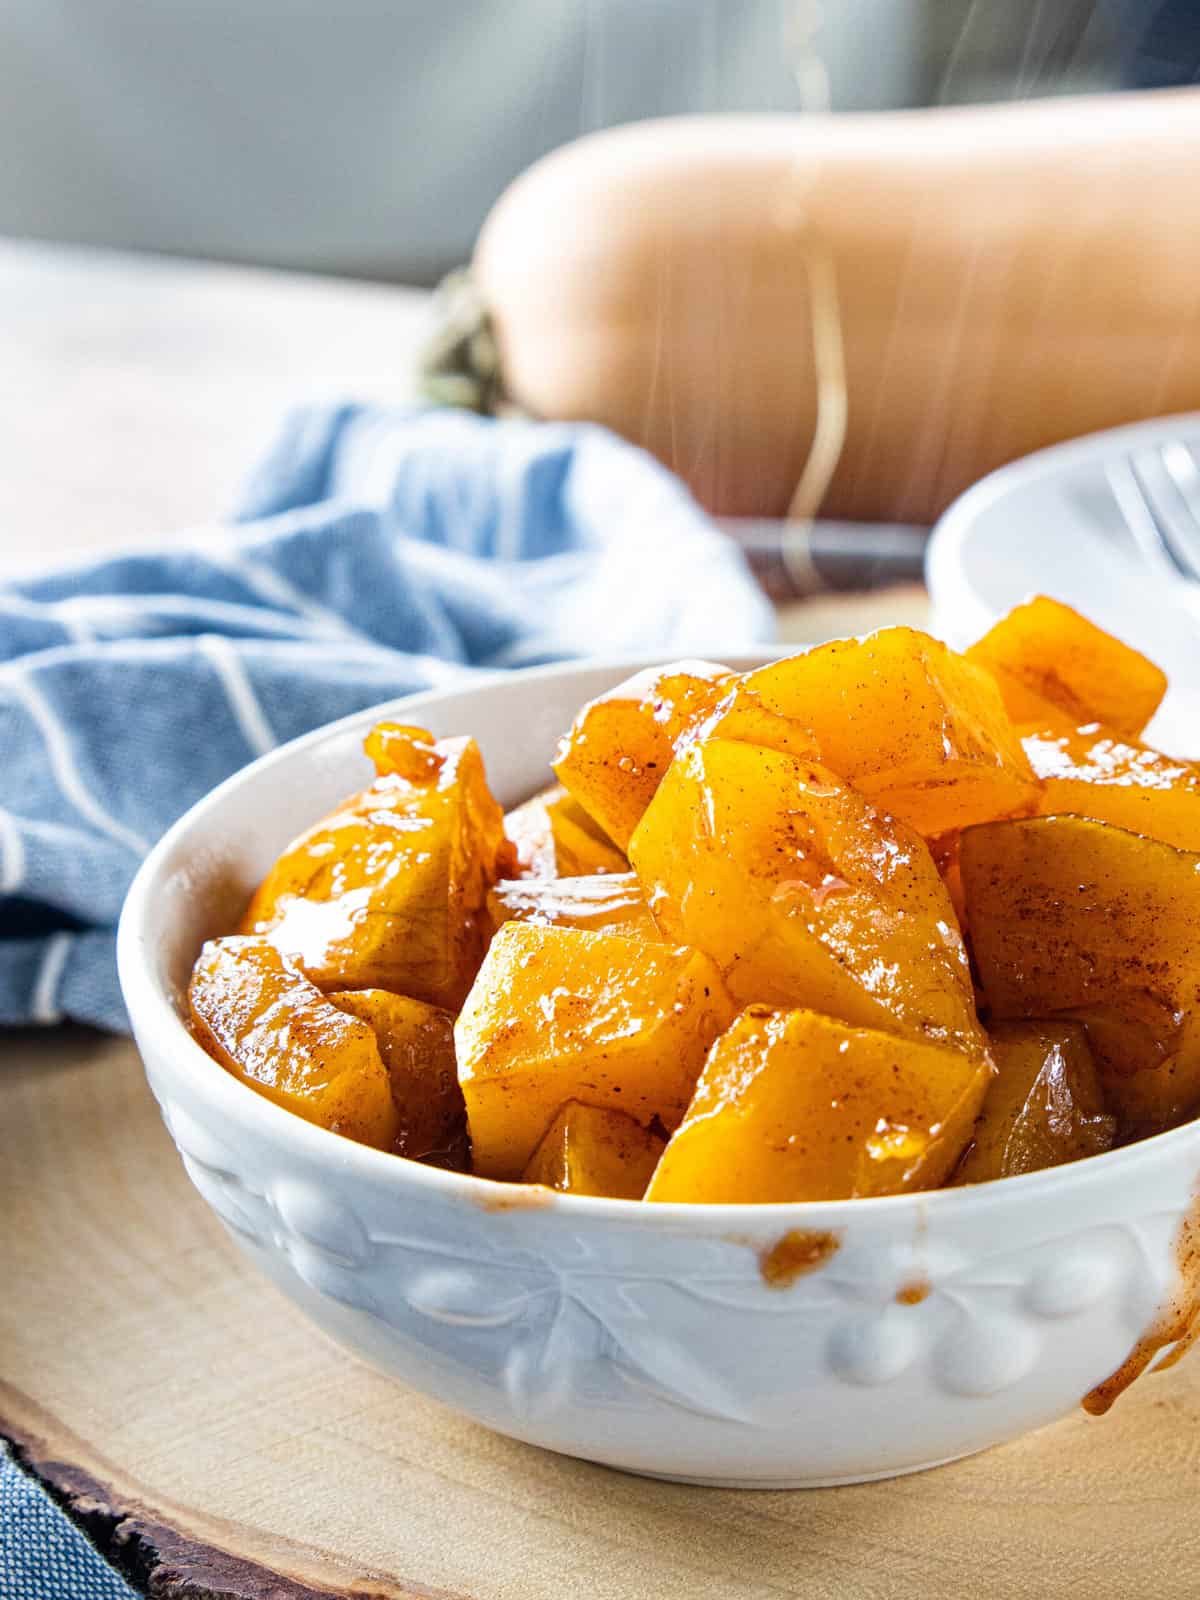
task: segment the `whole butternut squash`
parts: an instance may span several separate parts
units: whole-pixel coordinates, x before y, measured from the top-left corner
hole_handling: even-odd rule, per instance
[[[928,521],[980,474],[1029,450],[1088,431],[1200,403],[1200,91],[1183,90],[990,107],[842,116],[731,116],[647,122],[579,140],[539,162],[498,201],[479,238],[473,274],[496,330],[507,391],[538,416],[597,419],[647,447],[680,473],[708,508],[729,515],[782,515],[791,504],[815,436],[819,367],[838,469],[820,508],[830,516]],[[828,357],[814,361],[814,334]]]

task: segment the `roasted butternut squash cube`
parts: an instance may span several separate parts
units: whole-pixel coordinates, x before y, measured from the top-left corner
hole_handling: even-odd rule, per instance
[[[511,920],[600,931],[606,930],[662,942],[662,936],[650,912],[638,878],[631,872],[576,877],[503,879],[489,894],[489,911],[495,927]]]
[[[769,710],[812,731],[823,764],[877,804],[928,837],[976,822],[1032,809],[1037,794],[1035,781],[992,677],[928,635],[906,627],[893,627],[856,639],[838,640],[762,668],[745,678],[745,686]]]
[[[955,1174],[955,1184],[976,1183],[1059,1165],[1106,1151],[1113,1146],[1117,1120],[1106,1111],[1098,1073],[1082,1026],[1067,1022],[997,1022],[989,1032],[996,1075],[990,1085],[965,1155]]]
[[[364,752],[374,765],[378,777],[399,776],[418,784],[428,784],[436,782],[444,764],[445,754],[438,749],[437,742],[429,731],[418,726],[381,721],[370,730],[363,741]]]
[[[1189,762],[1176,760],[1094,723],[1078,728],[1041,724],[1021,729],[1022,744],[1042,788],[1037,812],[1043,815],[1068,813],[1096,819],[1190,850],[1200,850],[1200,768]]]
[[[1166,676],[1151,661],[1062,602],[1040,595],[1013,609],[966,652],[968,658],[993,674],[1013,720],[1045,722],[1047,710],[1062,712],[1074,726],[1099,721],[1126,738],[1139,735],[1159,705],[1167,688]]]
[[[960,930],[966,935],[968,931],[966,919],[959,853],[960,832],[955,830],[949,833],[930,838],[927,842],[930,853],[950,897]]]
[[[973,946],[981,982],[996,1018],[1076,1019],[1084,1024],[1109,1109],[1117,1115],[1123,1136],[1169,1127],[1200,1107],[1200,964],[1197,960],[1197,928],[1200,924],[1200,855],[1097,822],[1064,815],[983,825],[963,832],[961,865]]]
[[[523,1182],[542,1185],[562,1192],[636,1200],[641,1199],[665,1145],[664,1139],[644,1127],[624,1112],[572,1102],[560,1110],[540,1142],[523,1174]]]
[[[622,851],[671,761],[679,738],[710,711],[736,676],[725,668],[707,662],[687,660],[640,672],[584,707],[560,743],[554,769],[565,788]]]
[[[399,1122],[394,1148],[398,1154],[416,1159],[452,1152],[465,1127],[465,1108],[457,1077],[453,1037],[454,1015],[446,1010],[378,989],[333,992],[328,999],[341,1011],[361,1019],[373,1029],[390,1084]]]
[[[214,1059],[253,1089],[311,1123],[380,1149],[391,1149],[401,1127],[373,1028],[336,1007],[267,938],[230,936],[206,943],[195,965],[188,990],[192,1033]]]
[[[818,1009],[855,1026],[875,1027],[979,1053],[986,1045],[974,1011],[968,964],[950,898],[923,841],[820,766],[754,745],[712,738],[685,749],[673,764],[631,841],[630,855],[656,920],[667,938],[706,951],[721,969],[737,1003]]]
[[[1193,1064],[1197,1048],[1193,1035],[1195,1026],[1154,994],[1125,991],[1119,995],[1079,1005],[1069,1015],[1083,1025],[1099,1073],[1107,1107],[1117,1116],[1119,1141],[1126,1143],[1161,1132],[1200,1113],[1200,1075]]]
[[[562,786],[556,784],[505,815],[505,832],[516,848],[519,873],[544,878],[559,876],[572,877],[603,873],[623,873],[629,871],[626,858]]]
[[[547,806],[554,843],[557,870],[560,876],[574,877],[606,873],[623,873],[629,871],[627,858],[572,796],[560,787],[549,801]]]
[[[516,853],[515,876],[555,877],[558,871],[555,843],[548,810],[548,802],[552,796],[565,792],[558,786],[551,786],[504,814],[505,835]]]
[[[855,1029],[811,1011],[750,1007],[713,1045],[682,1123],[671,1138],[646,1192],[646,1200],[738,1203],[844,1199],[935,1187],[947,1177],[967,1143],[992,1072],[986,1059],[868,1029]]]
[[[322,989],[380,988],[454,1010],[462,1003],[482,957],[487,936],[486,892],[512,861],[500,809],[488,789],[478,746],[469,738],[439,740],[388,725],[386,735],[374,732],[369,740],[386,747],[388,769],[369,787],[298,838],[280,857],[251,901],[240,931],[266,935]]]
[[[761,745],[804,760],[820,761],[821,755],[814,734],[799,722],[770,709],[758,692],[749,686],[745,676],[736,679],[712,711],[686,729],[676,741],[677,752],[692,743],[711,738],[720,738]]]
[[[492,1178],[519,1179],[554,1115],[571,1099],[627,1112],[645,1126],[658,1117],[667,1128],[675,1126],[686,1107],[709,1045],[730,1020],[733,1009],[716,966],[701,952],[608,934],[510,921],[498,931],[455,1028],[459,1076],[466,1103],[476,1173]]]

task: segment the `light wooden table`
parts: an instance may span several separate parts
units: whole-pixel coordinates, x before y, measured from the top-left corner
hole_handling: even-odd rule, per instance
[[[635,1600],[666,1595],[698,1600],[891,1600],[1026,1596],[1180,1600],[1200,1593],[1200,1358],[1139,1384],[1101,1424],[1077,1415],[1035,1436],[948,1468],[891,1483],[801,1494],[704,1491],[638,1480],[505,1441],[362,1369],[327,1343],[242,1261],[181,1172],[128,1042],[68,1029],[0,1039],[0,1430],[158,1597],[442,1596],[442,1600]],[[282,408],[303,392],[399,397],[422,313],[421,298],[398,290],[0,245],[0,562],[11,569],[114,542],[146,541],[216,516]],[[794,632],[820,631],[809,612]]]
[[[420,292],[288,274],[0,241],[0,567],[11,569],[110,545],[146,542],[217,517],[287,406],[312,395],[391,400],[408,397],[412,357],[424,329],[427,296]]]

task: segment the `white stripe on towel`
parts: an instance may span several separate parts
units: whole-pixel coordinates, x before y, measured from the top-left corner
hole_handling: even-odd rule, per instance
[[[221,683],[236,721],[250,748],[260,755],[276,747],[277,741],[241,661],[227,638],[212,633],[198,636],[197,644],[211,664]]]
[[[32,616],[56,621],[73,644],[85,644],[94,642],[94,633],[86,623],[66,609],[66,602],[38,602],[13,594],[0,594],[0,610],[15,614]]]
[[[59,987],[74,936],[67,932],[58,932],[49,939],[39,969],[31,997],[31,1011],[34,1022],[45,1024],[60,1022],[63,1014],[57,999]]]
[[[0,807],[0,894],[14,894],[24,881],[26,865],[23,839],[17,827],[15,818],[4,808]]]
[[[310,598],[281,574],[257,562],[238,546],[238,534],[228,529],[212,529],[193,545],[196,553],[220,566],[243,581],[263,599],[298,614],[329,637],[371,643],[370,638],[337,613]]]
[[[24,706],[42,734],[52,769],[63,796],[99,830],[140,856],[147,852],[149,845],[140,835],[109,814],[88,790],[75,765],[68,736],[60,721],[42,694],[18,663],[11,662],[0,666],[0,688],[8,687]]]

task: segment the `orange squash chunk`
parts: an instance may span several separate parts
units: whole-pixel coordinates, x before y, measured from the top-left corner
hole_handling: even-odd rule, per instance
[[[630,855],[656,920],[667,938],[704,950],[716,961],[738,1003],[818,1009],[855,1026],[874,1027],[979,1053],[987,1045],[975,1015],[968,964],[950,898],[924,842],[893,818],[883,815],[824,767],[737,740],[710,739],[682,751],[656,794],[630,844]]]
[[[535,1151],[523,1175],[523,1182],[542,1185],[562,1192],[636,1200],[641,1199],[666,1142],[621,1111],[571,1102],[560,1110]]]
[[[505,832],[516,849],[519,873],[545,878],[557,876],[575,877],[601,873],[623,873],[629,871],[626,858],[562,786],[555,785],[532,798],[505,815]]]
[[[558,871],[555,841],[548,810],[548,802],[553,795],[566,793],[560,787],[554,786],[535,795],[504,815],[505,834],[516,854],[516,874],[548,878],[555,876]]]
[[[1058,723],[1021,729],[1022,745],[1042,786],[1038,812],[1043,815],[1070,813],[1106,822],[1190,850],[1200,850],[1200,769],[1190,762],[1179,761],[1094,723],[1073,729]]]
[[[959,857],[960,832],[956,830],[946,834],[930,838],[927,842],[930,853],[950,897],[960,930],[966,935],[968,931]]]
[[[683,1121],[670,1140],[647,1191],[646,1200],[737,1203],[844,1199],[935,1187],[948,1176],[968,1140],[991,1075],[986,1059],[872,1030],[855,1029],[809,1010],[776,1011],[752,1006],[713,1045]]]
[[[321,989],[380,988],[454,1010],[461,1004],[482,958],[487,936],[486,892],[512,861],[501,812],[488,789],[478,745],[466,737],[435,741],[425,732],[383,724],[367,738],[383,769],[376,781],[297,839],[280,857],[256,893],[243,919],[242,932],[267,934]]]
[[[382,1149],[391,1148],[401,1128],[388,1077],[372,1027],[337,1008],[266,938],[231,936],[206,943],[194,967],[189,988],[189,1007],[193,1034],[213,1058],[256,1091],[308,1121],[349,1138]]]
[[[466,1103],[476,1173],[493,1178],[519,1179],[554,1115],[571,1099],[626,1112],[645,1126],[658,1117],[668,1129],[677,1123],[689,1099],[709,1045],[731,1018],[732,1006],[715,965],[701,952],[624,937],[513,921],[498,930],[455,1029],[459,1076]]]
[[[370,730],[363,740],[364,752],[375,767],[378,777],[399,776],[416,784],[427,785],[436,782],[445,763],[445,754],[428,731],[417,726],[381,721]]]
[[[804,760],[820,761],[821,757],[815,737],[810,730],[799,722],[770,709],[760,694],[748,685],[747,677],[739,677],[708,714],[685,730],[676,743],[677,752],[693,743],[712,738],[730,739],[764,746]]]
[[[574,877],[605,873],[623,873],[628,871],[628,860],[572,796],[559,786],[547,800],[547,810],[554,844],[557,873],[561,876]]]
[[[662,936],[650,912],[636,874],[629,872],[576,877],[503,879],[489,894],[489,913],[495,927],[512,920],[598,931],[606,930],[662,942]]]
[[[736,676],[728,670],[708,662],[687,660],[641,672],[584,707],[560,743],[554,769],[562,784],[612,841],[623,850],[671,761],[678,739],[712,710]]]
[[[1158,707],[1168,686],[1165,674],[1147,658],[1061,602],[1040,595],[1015,608],[966,652],[968,657],[994,675],[1013,720],[1045,722],[1047,711],[1063,713],[1076,726],[1099,720],[1126,738],[1139,735]]]
[[[996,1075],[989,1087],[966,1153],[955,1174],[955,1184],[982,1182],[1067,1163],[1111,1149],[1117,1122],[1106,1111],[1098,1073],[1082,1026],[1067,1022],[997,1022],[989,1032]]]
[[[1057,816],[983,825],[963,832],[960,861],[974,951],[983,989],[997,1018],[1078,1019],[1085,1026],[1108,1106],[1118,1117],[1124,1135],[1171,1126],[1200,1108],[1200,964],[1197,960],[1197,929],[1200,925],[1200,855],[1096,821]]]
[[[1031,809],[1037,788],[994,681],[985,672],[928,635],[906,627],[892,627],[858,639],[838,640],[757,670],[745,679],[745,685],[769,711],[807,728],[815,738],[823,765],[923,835],[935,835],[976,822]]]
[[[453,1037],[454,1014],[439,1008],[378,989],[334,992],[328,998],[338,1009],[367,1023],[373,1029],[390,1084],[399,1124],[394,1146],[399,1155],[415,1158],[452,1151],[465,1126],[465,1108],[457,1077]]]

